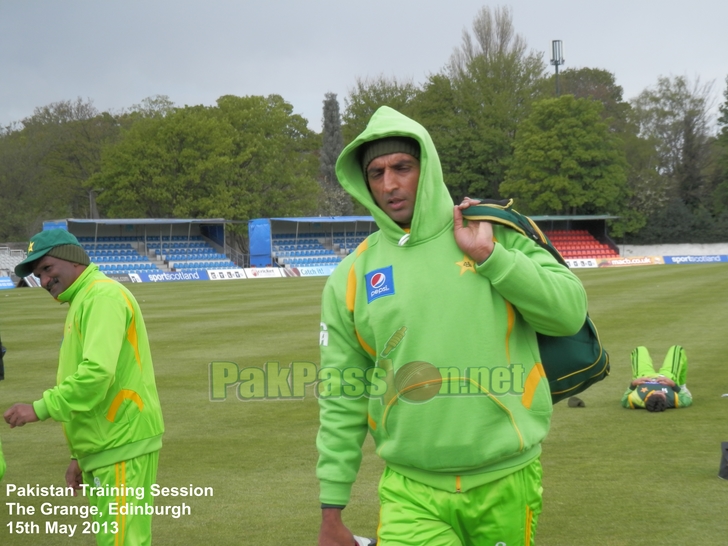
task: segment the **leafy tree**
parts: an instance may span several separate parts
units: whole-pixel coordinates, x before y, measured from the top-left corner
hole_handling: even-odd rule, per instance
[[[620,134],[625,143],[624,148],[628,166],[627,174],[629,202],[629,210],[633,212],[639,220],[630,227],[629,231],[635,231],[644,226],[645,219],[665,207],[669,200],[668,189],[658,171],[659,158],[654,144],[651,140],[642,138],[637,135],[634,125],[628,124],[629,129]]]
[[[555,99],[547,99],[534,103],[532,113],[523,123],[515,140],[513,165],[499,191],[518,199],[519,208],[532,214],[587,214],[622,213],[625,207],[626,183],[626,163],[621,140],[609,131],[608,126],[601,118],[602,104],[585,99],[577,99],[569,94]]]
[[[229,200],[220,186],[229,178],[232,152],[233,128],[218,122],[208,108],[199,106],[180,109],[164,118],[155,117],[141,120],[132,125],[117,145],[108,149],[104,155],[101,170],[94,179],[95,185],[104,189],[98,200],[103,212],[110,217],[150,217],[154,218],[221,217],[226,210]]]
[[[4,233],[6,238],[24,239],[41,227],[42,220],[72,216],[77,217],[95,217],[94,187],[88,182],[99,169],[102,148],[116,140],[120,131],[117,120],[109,114],[98,112],[91,101],[84,101],[80,98],[74,101],[62,101],[34,109],[33,115],[6,129],[0,137],[0,199],[7,214],[0,222],[0,233]]]
[[[526,117],[545,69],[541,53],[528,52],[525,40],[515,32],[510,9],[483,7],[472,24],[472,33],[464,30],[462,46],[454,52],[442,73],[431,77],[416,102],[416,108],[424,124],[429,128],[440,153],[445,179],[455,200],[467,195],[475,197],[499,197],[499,186],[504,179],[512,154],[512,146],[519,124]]]
[[[357,79],[354,89],[350,90],[348,96],[345,100],[345,110],[343,116],[344,127],[343,132],[345,142],[349,143],[364,130],[371,117],[378,108],[386,105],[406,115],[412,115],[412,102],[419,93],[419,89],[410,81],[399,81],[394,78],[387,78],[382,75],[376,78]]]
[[[728,213],[728,77],[726,77],[726,87],[723,94],[724,98],[724,102],[719,106],[719,116],[717,121],[719,129],[718,135],[714,143],[714,154],[715,160],[714,169],[712,175],[712,196],[710,200],[713,211],[717,214]]]
[[[614,131],[621,132],[625,130],[624,126],[631,106],[623,98],[623,88],[616,83],[614,74],[602,69],[592,68],[580,68],[578,69],[567,69],[560,73],[560,85],[562,94],[570,94],[577,98],[583,98],[601,102],[604,107],[602,111],[603,120],[609,120],[610,124]],[[554,81],[554,75],[544,81],[544,95],[555,96]]]
[[[625,237],[624,242],[632,244],[662,244],[669,242],[674,244],[697,243],[710,243],[725,242],[728,238],[728,211],[715,217],[703,206],[691,209],[681,199],[671,199],[664,208],[655,212],[648,220],[644,228],[636,234]]]
[[[711,138],[709,113],[711,85],[702,85],[697,80],[692,87],[686,77],[660,77],[656,86],[642,92],[632,103],[631,117],[639,129],[639,135],[654,144],[658,162],[655,168],[663,180],[670,198],[679,198],[692,207],[697,207],[702,201],[705,191],[705,180],[703,175],[708,165]]]
[[[169,114],[175,109],[175,105],[167,95],[155,95],[143,99],[140,104],[135,104],[130,108],[129,113],[134,117],[139,116],[147,118],[150,117],[163,117]]]
[[[251,218],[312,213],[320,193],[316,182],[317,160],[313,152],[317,141],[302,117],[292,114],[292,107],[276,94],[268,97],[252,96],[246,97],[222,96],[215,107],[196,106],[175,109],[164,116],[149,117],[133,124],[116,146],[108,148],[103,156],[102,169],[93,179],[94,185],[105,188],[98,203],[110,217],[181,217],[192,218],[219,217],[247,222]]]
[[[26,240],[41,228],[43,220],[50,218],[59,218],[67,215],[67,208],[61,199],[53,199],[54,194],[51,187],[44,185],[44,168],[41,164],[42,150],[20,130],[14,130],[0,137],[0,211],[0,241],[21,241]]]
[[[225,216],[237,220],[259,217],[290,216],[314,213],[320,194],[316,180],[319,166],[316,152],[320,147],[320,139],[308,129],[307,121],[299,115],[293,113],[293,107],[278,95],[237,97],[228,95],[217,100],[219,114],[235,129],[235,178],[232,183],[239,193],[235,202],[235,215]]]
[[[336,94],[327,92],[323,105],[322,144],[320,156],[320,180],[323,196],[322,206],[320,208],[320,212],[327,215],[351,215],[353,208],[351,199],[340,185],[335,171],[336,161],[344,147],[341,126],[341,119],[339,109],[339,105]]]

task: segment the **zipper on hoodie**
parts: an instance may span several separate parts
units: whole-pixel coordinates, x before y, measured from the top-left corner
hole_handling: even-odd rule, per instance
[[[462,492],[461,487],[461,478],[458,474],[456,477],[456,493],[460,493]]]

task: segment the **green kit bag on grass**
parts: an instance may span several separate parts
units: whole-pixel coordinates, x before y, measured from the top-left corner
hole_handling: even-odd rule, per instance
[[[588,314],[580,331],[569,337],[554,337],[541,334],[537,334],[542,363],[550,386],[553,403],[577,394],[609,375],[610,370],[609,357],[601,342],[597,330]],[[487,221],[507,226],[521,233],[549,251],[561,265],[568,267],[564,259],[532,219],[515,211],[512,207],[513,200],[480,200],[479,205],[472,205],[463,211],[463,217],[469,220]]]

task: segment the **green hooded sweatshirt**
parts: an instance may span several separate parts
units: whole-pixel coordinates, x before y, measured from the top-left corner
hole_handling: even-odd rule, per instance
[[[163,422],[145,324],[136,299],[125,287],[101,273],[96,265],[90,264],[70,287],[57,297],[60,302],[70,302],[60,351],[57,386],[44,392],[43,397],[32,404],[40,421],[50,418],[61,422],[73,457],[77,459],[81,469],[86,472],[159,450],[162,444]]]
[[[534,242],[510,229],[494,224],[495,249],[486,261],[478,265],[458,248],[453,235],[453,203],[443,181],[441,166],[431,138],[422,125],[384,106],[375,113],[364,132],[345,148],[337,161],[337,175],[343,187],[372,213],[380,230],[370,236],[336,268],[326,284],[322,298],[320,414],[318,477],[320,481],[320,499],[323,504],[346,505],[361,461],[361,446],[368,430],[375,440],[377,454],[394,470],[410,478],[446,491],[464,491],[517,471],[536,459],[549,428],[552,406],[548,384],[540,361],[536,332],[558,336],[575,334],[584,323],[588,305],[581,281]],[[408,234],[376,205],[365,182],[358,150],[363,143],[390,136],[409,136],[421,144],[420,175],[411,227]]]

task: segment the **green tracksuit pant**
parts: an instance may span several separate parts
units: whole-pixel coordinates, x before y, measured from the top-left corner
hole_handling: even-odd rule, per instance
[[[635,348],[631,354],[631,359],[633,379],[644,377],[655,377],[659,375],[665,376],[675,382],[678,386],[682,386],[686,384],[687,365],[687,358],[684,350],[680,345],[675,345],[669,348],[661,368],[657,371],[655,371],[651,357],[646,347],[642,346]]]
[[[94,488],[103,488],[108,495],[89,495],[89,502],[98,508],[100,515],[95,517],[94,523],[98,523],[96,538],[98,546],[151,546],[151,535],[153,504],[150,487],[156,483],[159,451],[148,454],[83,473],[83,482]]]
[[[464,492],[448,492],[431,487],[405,477],[387,467],[379,483],[379,495],[381,504],[380,521],[377,537],[379,546],[534,546],[538,516],[542,510],[541,462],[537,460],[520,470],[495,481]]]

